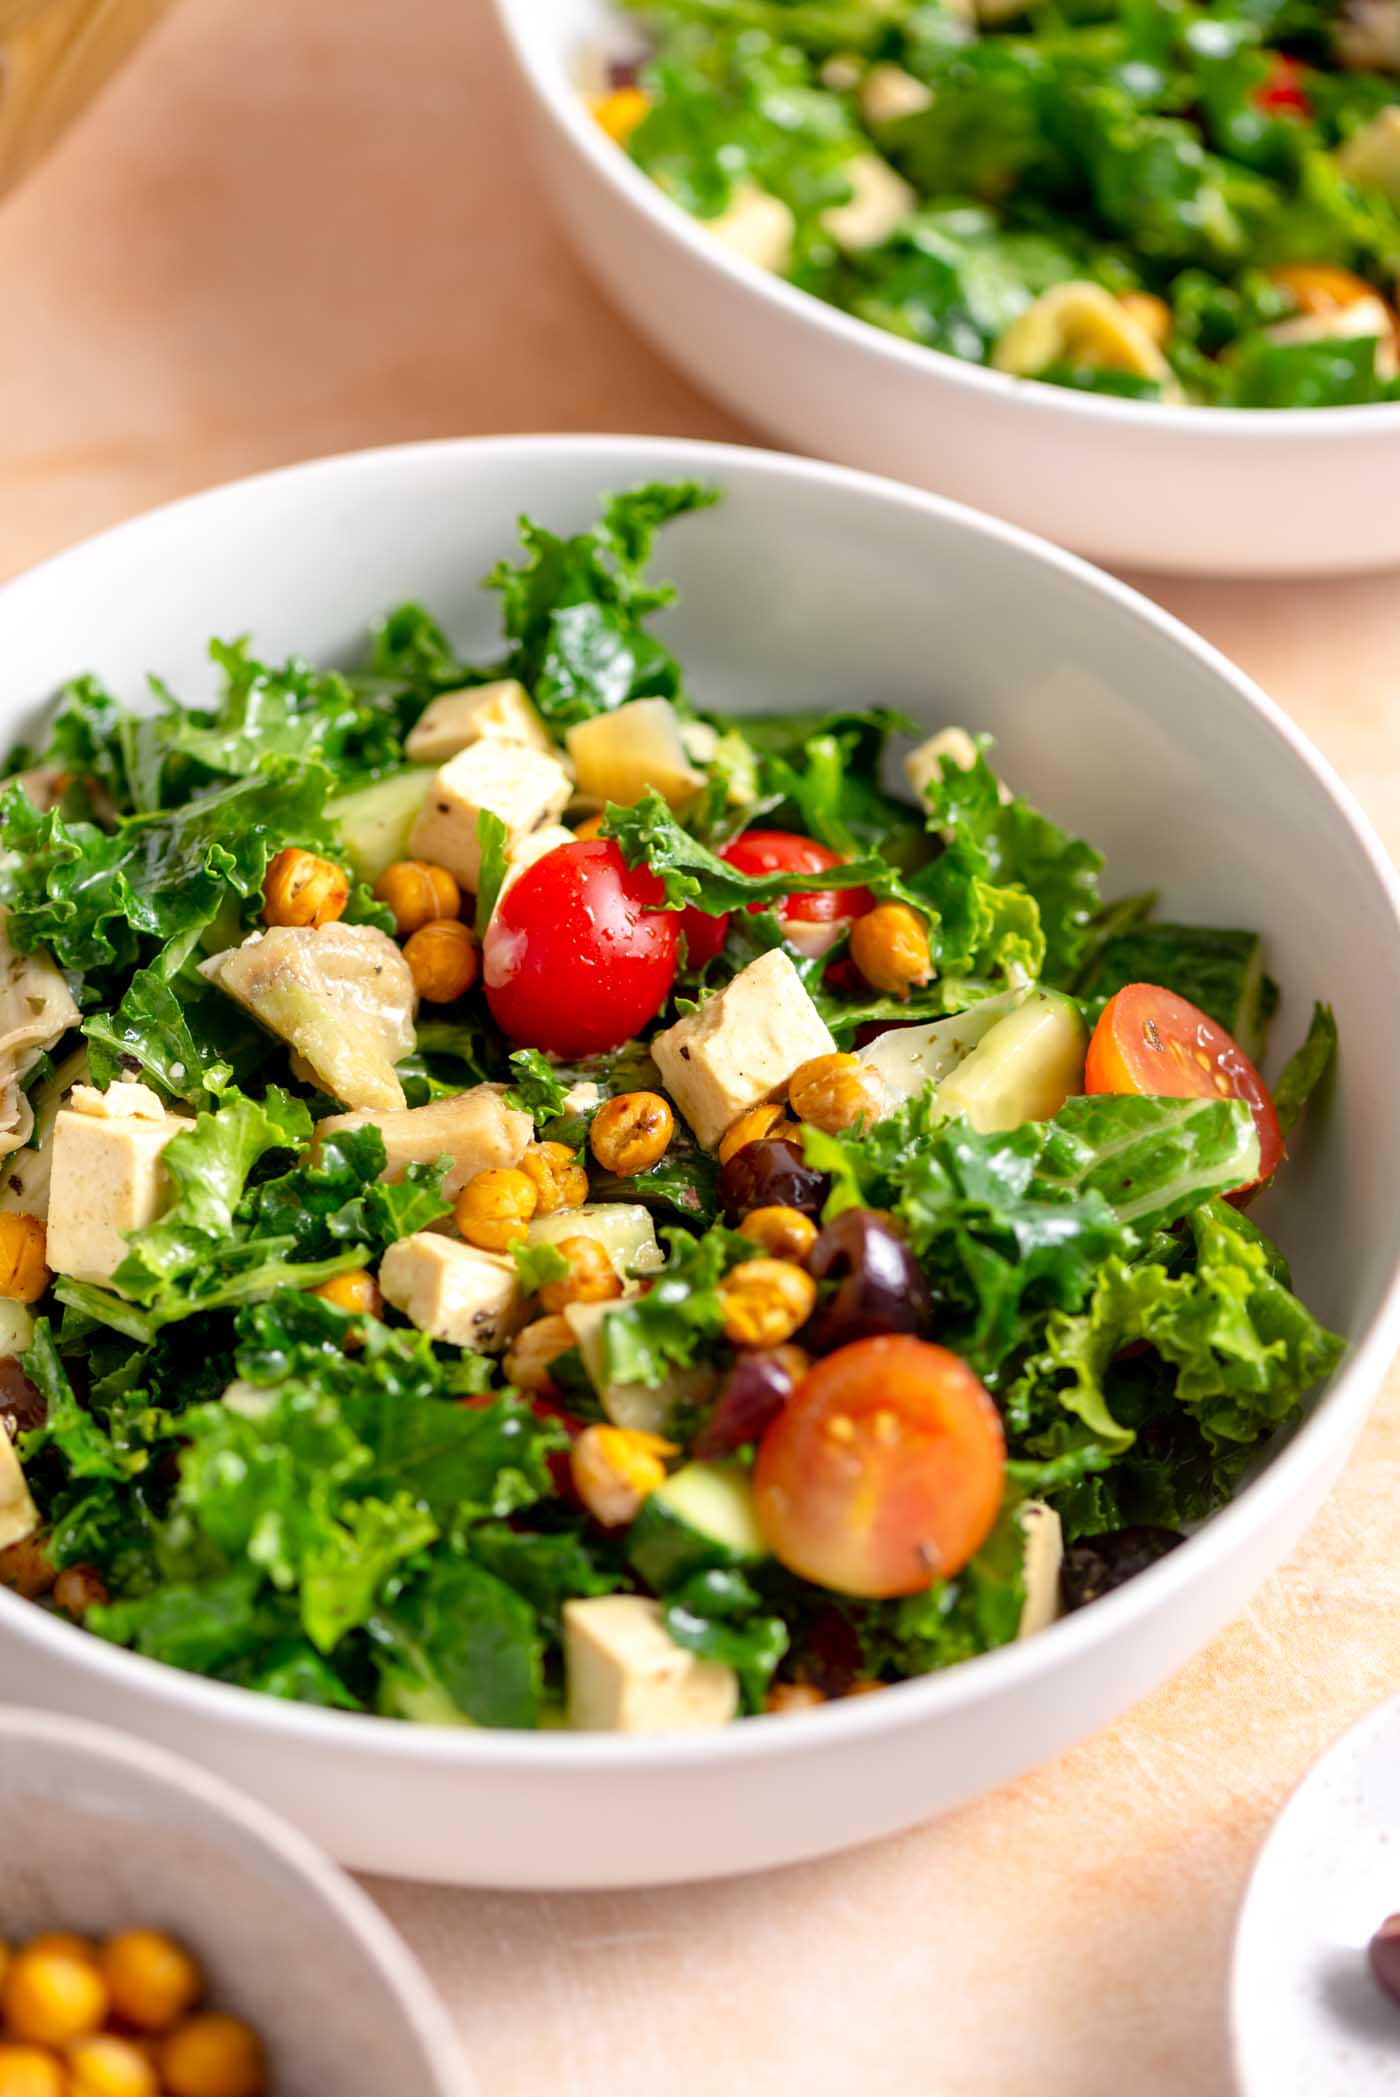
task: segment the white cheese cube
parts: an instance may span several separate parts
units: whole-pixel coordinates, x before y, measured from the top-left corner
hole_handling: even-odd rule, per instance
[[[868,124],[876,127],[922,113],[932,105],[933,94],[927,85],[896,64],[882,63],[871,67],[861,83],[859,93],[861,112]]]
[[[34,1535],[40,1527],[40,1517],[28,1489],[16,1451],[4,1426],[0,1424],[0,1551],[4,1551]]]
[[[559,846],[576,843],[575,833],[562,824],[547,824],[520,840],[509,852],[505,876],[497,900],[497,905],[524,872]]]
[[[761,268],[781,275],[791,265],[796,228],[794,216],[787,204],[754,183],[739,183],[728,208],[721,215],[699,221],[703,228],[733,252]]]
[[[143,1083],[117,1081],[104,1092],[87,1084],[74,1084],[68,1102],[74,1111],[102,1119],[117,1119],[127,1117],[156,1121],[164,1119],[165,1109],[158,1095]]]
[[[658,1243],[651,1214],[642,1204],[616,1203],[593,1203],[535,1218],[528,1227],[529,1244],[555,1244],[574,1236],[587,1237],[602,1245],[622,1280],[634,1272],[652,1272],[664,1265],[664,1256]]]
[[[378,1279],[384,1297],[430,1337],[466,1349],[489,1353],[502,1347],[524,1321],[525,1303],[513,1260],[427,1230],[401,1239],[389,1248],[381,1262]]]
[[[55,1119],[46,1258],[53,1271],[90,1283],[108,1283],[127,1253],[126,1235],[154,1223],[168,1203],[171,1192],[161,1153],[170,1140],[192,1124],[168,1113],[155,1120],[144,1114],[117,1116],[76,1111],[70,1107],[60,1110]]]
[[[517,1166],[535,1131],[530,1115],[505,1103],[503,1088],[482,1083],[463,1092],[416,1108],[393,1111],[362,1110],[325,1118],[315,1130],[317,1147],[338,1131],[374,1126],[382,1133],[386,1151],[385,1181],[401,1180],[411,1163],[432,1163],[444,1155],[452,1161],[443,1189],[449,1200],[480,1170]]]
[[[473,688],[442,694],[431,701],[406,739],[405,751],[413,762],[442,764],[475,742],[488,737],[530,746],[546,755],[556,755],[554,742],[523,686],[517,680],[501,680]]]
[[[1020,1640],[1048,1627],[1060,1615],[1059,1577],[1063,1554],[1062,1524],[1056,1511],[1043,1501],[1027,1500],[1017,1511],[1016,1518],[1023,1537],[1022,1567],[1024,1599],[1017,1635]]]
[[[805,1060],[835,1051],[835,1044],[787,954],[775,948],[749,964],[727,987],[653,1039],[651,1052],[667,1089],[702,1145],[713,1150],[737,1115],[767,1100],[781,1097],[792,1075]]]
[[[732,1667],[699,1658],[677,1645],[666,1631],[659,1603],[641,1596],[617,1594],[565,1602],[563,1610],[568,1722],[573,1729],[641,1734],[669,1733],[720,1727],[736,1718],[739,1707],[738,1679]]]
[[[692,765],[672,703],[662,697],[635,701],[576,725],[568,734],[569,753],[574,765],[579,796],[586,800],[631,806],[653,787],[673,807],[691,799],[705,785],[704,776]]]
[[[849,201],[829,208],[821,216],[821,225],[830,238],[847,253],[861,251],[881,245],[914,210],[918,197],[908,182],[877,154],[864,152],[844,164],[841,171],[854,191]]]
[[[556,821],[573,792],[570,776],[558,759],[521,744],[485,737],[460,752],[437,771],[408,840],[412,856],[444,866],[472,893],[478,886],[482,862],[477,819],[484,810],[495,814],[506,826],[508,851],[543,823]]]

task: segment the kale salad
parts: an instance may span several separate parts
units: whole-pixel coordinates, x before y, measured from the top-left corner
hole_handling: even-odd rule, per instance
[[[1255,930],[1165,921],[1150,895],[1105,899],[1100,855],[999,776],[988,741],[952,725],[931,736],[884,707],[738,716],[693,688],[651,619],[672,594],[647,574],[655,529],[715,497],[686,483],[633,489],[575,537],[526,521],[522,556],[493,570],[505,640],[489,662],[466,661],[422,606],[390,611],[355,670],[260,662],[246,640],[213,643],[218,698],[190,706],[157,681],[144,711],[80,676],[0,795],[0,1581],[137,1654],[277,1697],[431,1723],[660,1732],[803,1708],[926,1674],[1035,1632],[1150,1565],[1229,1496],[1343,1349],[1292,1291],[1287,1261],[1249,1213],[1336,1046],[1323,1005],[1270,1092],[1256,1068],[1279,995]]]
[[[853,0],[620,0],[631,13],[591,100],[600,124],[654,182],[733,250],[858,318],[928,348],[1021,377],[1123,398],[1256,409],[1326,407],[1400,399],[1400,326],[1393,306],[1400,263],[1400,0]]]

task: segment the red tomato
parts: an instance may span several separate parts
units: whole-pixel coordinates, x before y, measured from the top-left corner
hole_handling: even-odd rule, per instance
[[[678,913],[661,911],[662,883],[645,866],[628,870],[615,841],[598,839],[560,845],[525,871],[506,893],[484,938],[483,957],[484,991],[493,1017],[512,1041],[563,1056],[581,1056],[622,1046],[655,1016],[670,992],[678,960]]]
[[[1299,61],[1280,53],[1269,53],[1268,57],[1270,66],[1269,76],[1254,92],[1252,99],[1256,107],[1273,116],[1295,116],[1306,119],[1312,115],[1312,102],[1302,86],[1303,69]]]
[[[1092,1036],[1086,1061],[1085,1088],[1086,1093],[1134,1093],[1159,1097],[1236,1098],[1249,1104],[1260,1142],[1260,1170],[1254,1186],[1273,1175],[1284,1155],[1283,1138],[1272,1099],[1253,1063],[1225,1029],[1192,1004],[1168,990],[1153,985],[1135,984],[1124,987],[1107,1003]]]
[[[874,896],[865,888],[841,890],[818,888],[782,899],[777,907],[788,937],[803,953],[816,956],[835,943],[849,921],[874,908]],[[719,856],[741,873],[755,875],[777,872],[819,874],[844,863],[840,854],[814,839],[785,831],[756,829],[747,831],[724,848]],[[721,950],[728,924],[728,916],[709,917],[692,908],[681,914],[690,967],[701,966]],[[751,911],[763,909],[763,904],[752,904]]]
[[[984,1387],[960,1358],[940,1346],[906,1335],[882,1335],[843,1346],[814,1365],[758,1444],[754,1493],[760,1526],[775,1556],[796,1574],[841,1593],[874,1598],[916,1593],[964,1566],[990,1533],[1002,1501],[1006,1452],[1000,1415]]]

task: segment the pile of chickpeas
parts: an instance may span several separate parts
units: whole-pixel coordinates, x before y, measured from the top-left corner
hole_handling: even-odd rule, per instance
[[[240,2019],[201,2007],[206,1984],[198,1963],[174,1939],[154,1929],[132,1928],[98,1942],[69,1932],[47,1932],[13,1947],[0,1942],[0,2097],[264,2097],[269,2086],[265,2050],[256,2032]]]

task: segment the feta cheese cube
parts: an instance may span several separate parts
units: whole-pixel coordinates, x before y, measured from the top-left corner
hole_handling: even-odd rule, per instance
[[[406,739],[405,752],[413,762],[442,764],[473,743],[488,737],[532,747],[546,755],[556,755],[554,742],[523,686],[513,678],[444,694],[431,701]]]
[[[561,824],[547,824],[519,841],[508,854],[506,873],[497,900],[497,907],[504,896],[525,871],[560,846],[577,842],[574,832]]]
[[[540,825],[557,819],[571,796],[571,777],[558,759],[524,745],[489,737],[474,742],[442,766],[434,778],[408,840],[411,855],[447,867],[467,889],[475,892],[480,879],[481,855],[477,826],[482,811],[494,813],[506,826],[508,852]]]
[[[796,228],[795,218],[788,204],[750,181],[736,185],[731,202],[722,214],[699,221],[703,229],[743,259],[773,273],[782,274],[791,265]]]
[[[565,1602],[563,1610],[568,1722],[572,1729],[646,1734],[667,1733],[721,1727],[735,1718],[740,1707],[736,1671],[721,1663],[703,1660],[674,1643],[665,1628],[660,1604],[642,1596],[617,1594]]]
[[[482,1353],[500,1349],[525,1320],[525,1301],[512,1258],[484,1251],[430,1230],[399,1239],[383,1256],[378,1277],[383,1296],[432,1338]]]
[[[128,1114],[97,1113],[66,1107],[55,1117],[46,1260],[54,1271],[82,1281],[106,1284],[127,1254],[126,1235],[154,1223],[169,1202],[170,1188],[161,1153],[171,1139],[192,1124],[162,1110],[156,1119],[144,1112]]]
[[[68,1104],[76,1112],[102,1119],[117,1119],[127,1117],[156,1121],[164,1119],[165,1107],[154,1090],[142,1083],[117,1081],[104,1092],[87,1084],[75,1084],[71,1090]]]
[[[858,252],[881,245],[914,209],[918,196],[906,180],[876,153],[863,153],[844,163],[841,171],[854,191],[848,202],[830,207],[821,216],[822,227],[831,239],[846,252]]]
[[[444,1182],[444,1193],[450,1200],[479,1170],[516,1166],[535,1133],[530,1115],[505,1103],[503,1087],[483,1084],[418,1108],[395,1111],[361,1110],[328,1117],[318,1124],[315,1133],[317,1147],[337,1131],[376,1126],[384,1139],[386,1154],[385,1181],[401,1180],[410,1163],[431,1163],[446,1155],[453,1162]]]
[[[883,63],[870,67],[861,83],[859,93],[861,112],[868,124],[876,127],[922,113],[932,105],[932,91],[927,85],[896,64]]]
[[[713,1150],[734,1119],[749,1108],[782,1095],[791,1076],[805,1060],[835,1051],[835,1044],[787,954],[775,948],[749,964],[721,991],[652,1040],[652,1054],[666,1087],[703,1146]]]
[[[568,733],[569,753],[574,765],[579,796],[586,800],[631,806],[653,787],[673,807],[693,798],[706,782],[691,762],[673,705],[662,697],[634,701],[576,725]]]

